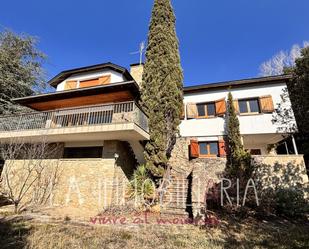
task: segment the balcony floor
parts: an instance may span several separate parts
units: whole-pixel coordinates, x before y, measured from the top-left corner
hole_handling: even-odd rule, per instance
[[[20,139],[24,142],[30,141],[33,142],[38,141],[38,142],[43,140],[47,142],[58,142],[77,141],[90,140],[94,141],[111,140],[121,140],[125,141],[132,140],[149,140],[149,134],[133,122],[127,122],[125,123],[117,123],[105,124],[82,126],[66,127],[43,129],[23,130],[0,132],[0,142],[8,142],[15,141]]]

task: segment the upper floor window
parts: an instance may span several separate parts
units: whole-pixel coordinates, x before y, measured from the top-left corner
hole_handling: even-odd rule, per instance
[[[78,88],[82,88],[95,86],[100,85],[109,84],[111,81],[111,75],[107,75],[101,77],[84,80],[79,80],[81,81],[76,80],[72,80],[66,81],[65,86],[65,90],[68,90]]]
[[[216,110],[215,103],[213,102],[209,103],[207,103],[197,104],[198,117],[200,118],[207,117],[205,118],[210,117],[214,117],[216,114]]]
[[[239,110],[240,113],[243,114],[261,113],[260,112],[259,100],[256,98],[251,98],[253,99],[248,99],[238,100]]]

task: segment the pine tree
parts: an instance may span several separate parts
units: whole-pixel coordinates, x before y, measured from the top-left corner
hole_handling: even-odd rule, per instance
[[[12,98],[24,97],[40,91],[45,90],[45,85],[43,77],[42,63],[45,61],[45,55],[36,48],[36,39],[27,35],[19,35],[7,30],[0,33],[0,114],[5,114],[21,110],[22,108],[11,101]]]
[[[182,88],[183,84],[183,75],[180,62],[179,47],[175,27],[176,20],[170,0],[155,0],[150,23],[148,37],[148,44],[146,52],[146,58],[143,76],[142,91],[142,105],[149,117],[150,135],[150,139],[145,148],[145,157],[147,162],[147,166],[154,175],[158,176],[162,176],[167,166],[168,160],[175,145],[183,102]]]
[[[240,177],[247,176],[251,174],[251,167],[250,163],[251,159],[249,154],[245,150],[241,140],[240,127],[239,121],[237,116],[232,95],[230,91],[228,95],[227,114],[227,123],[226,127],[227,133],[227,141],[229,150],[228,157],[228,172],[231,176]]]

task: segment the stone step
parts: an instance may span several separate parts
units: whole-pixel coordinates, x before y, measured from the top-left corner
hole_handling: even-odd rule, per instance
[[[187,200],[187,197],[181,197],[177,196],[179,197],[175,196],[167,196],[162,199],[176,200]]]
[[[166,207],[164,208],[169,208],[182,209],[186,209],[187,207],[187,205],[183,204],[179,204],[165,203],[167,204],[163,203],[162,202],[162,206]]]
[[[176,200],[186,201],[187,199],[187,197],[178,197],[174,196],[176,197],[171,196],[167,196],[163,198],[163,200],[168,199],[169,200],[173,200],[178,201]]]
[[[179,190],[188,189],[188,186],[181,186],[177,185],[179,186],[173,185],[171,185],[165,189],[170,190]]]

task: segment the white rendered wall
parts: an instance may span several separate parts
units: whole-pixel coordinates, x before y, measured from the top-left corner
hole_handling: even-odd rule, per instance
[[[216,118],[202,119],[194,119],[182,120],[180,127],[180,132],[181,136],[188,137],[195,136],[199,137],[210,136],[217,136],[224,135],[224,127],[225,121],[223,117],[214,117]],[[243,116],[239,115],[240,129],[241,134],[272,134],[277,133],[277,127],[272,122],[272,114],[264,114],[263,113],[256,115],[251,115]],[[281,99],[282,90],[286,87],[286,83],[279,83],[277,84],[270,84],[266,85],[237,88],[231,90],[234,98],[238,99],[265,96],[266,95],[271,95],[274,103],[274,107],[276,108]],[[199,93],[185,94],[184,99],[185,104],[192,102],[195,103],[199,103],[215,101],[227,97],[229,91],[226,88],[221,90],[209,90]]]
[[[75,74],[69,77],[58,85],[56,91],[63,91],[65,86],[66,81],[76,80],[79,81],[94,79],[102,76],[111,75],[111,83],[116,83],[126,81],[122,74],[119,73],[111,70],[103,69],[105,70],[100,70],[95,72],[78,74]]]

